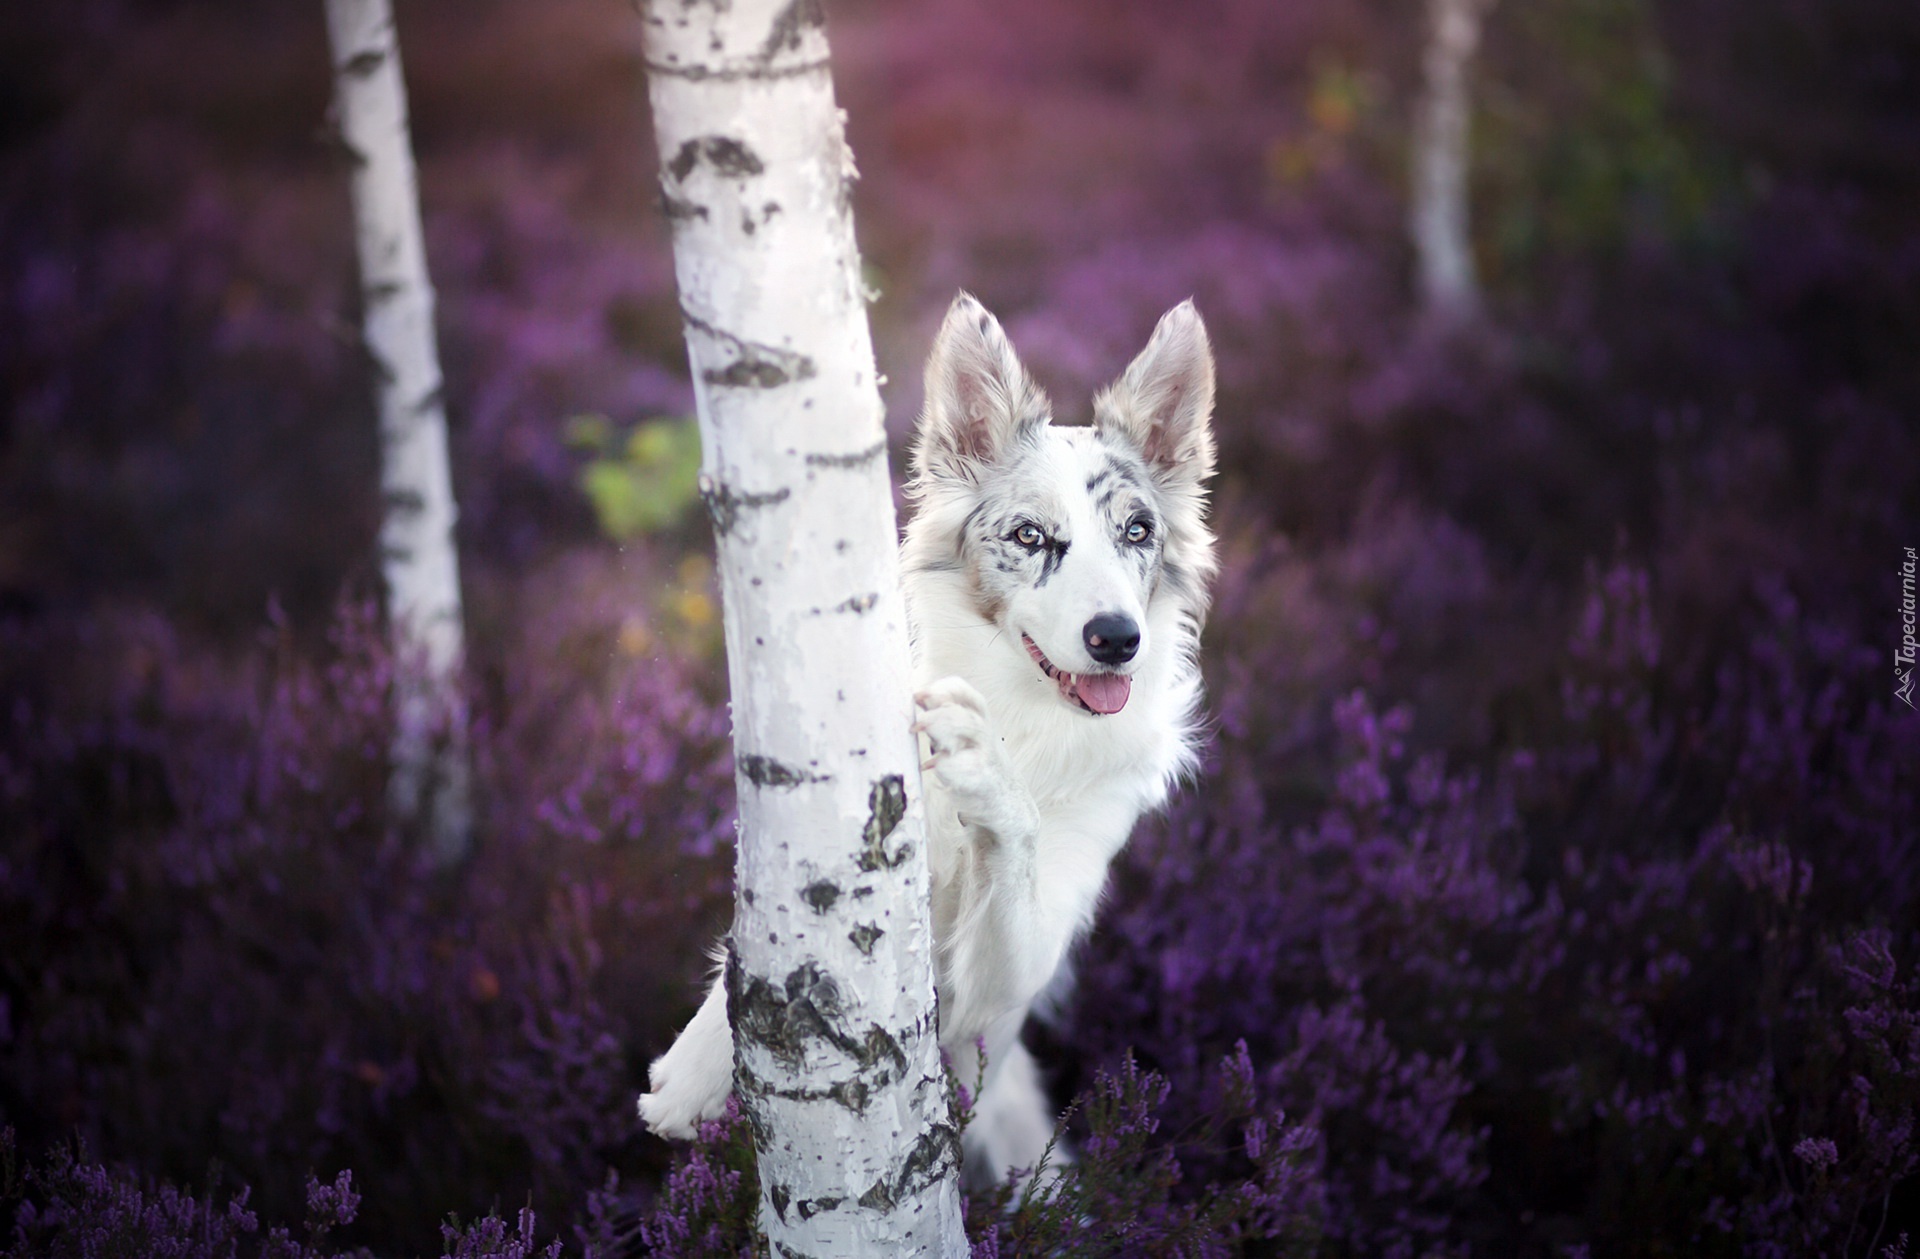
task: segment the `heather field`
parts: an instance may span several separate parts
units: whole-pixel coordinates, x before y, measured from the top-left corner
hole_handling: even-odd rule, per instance
[[[1872,1256],[1920,1255],[1920,715],[1899,691],[1920,532],[1920,9],[1903,0],[1507,0],[1490,12],[1473,80],[1472,233],[1486,316],[1451,332],[1420,315],[1408,229],[1408,154],[1424,27],[1418,0],[839,0],[827,6],[897,470],[929,337],[958,287],[993,307],[1066,419],[1079,419],[1170,304],[1194,296],[1218,351],[1222,573],[1205,642],[1210,728],[1203,769],[1122,856],[1070,1002],[1029,1033],[1080,1158],[1052,1201],[982,1195],[968,1205],[976,1256]],[[632,9],[616,0],[399,0],[459,499],[477,807],[474,855],[436,870],[386,805],[393,665],[381,627],[377,453],[342,155],[331,142],[321,0],[75,0],[0,9],[0,1256],[745,1256],[755,1188],[743,1123],[729,1119],[687,1148],[643,1134],[632,1111],[647,1065],[691,1012],[730,903],[733,774],[709,529],[690,492],[687,377]]]

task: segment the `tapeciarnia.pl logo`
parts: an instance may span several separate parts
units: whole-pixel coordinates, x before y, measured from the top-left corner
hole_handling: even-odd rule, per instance
[[[1906,546],[1901,579],[1902,594],[1900,615],[1902,627],[1901,641],[1895,652],[1896,697],[1906,703],[1910,709],[1915,708],[1913,675],[1917,649],[1920,645],[1916,640],[1916,548]]]

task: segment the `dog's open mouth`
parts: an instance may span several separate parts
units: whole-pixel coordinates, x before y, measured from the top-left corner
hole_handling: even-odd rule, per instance
[[[1070,674],[1052,664],[1029,636],[1022,634],[1022,640],[1028,652],[1044,673],[1055,682],[1063,698],[1078,704],[1084,711],[1099,715],[1108,715],[1122,711],[1130,696],[1131,678],[1120,674],[1104,673]]]

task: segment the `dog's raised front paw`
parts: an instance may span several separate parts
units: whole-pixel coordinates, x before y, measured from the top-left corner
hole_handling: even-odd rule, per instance
[[[994,762],[997,758],[987,721],[985,700],[973,686],[957,676],[938,680],[914,695],[918,718],[913,728],[926,736],[929,756],[921,768],[932,771],[963,809],[969,804],[977,806],[992,796],[997,787]]]
[[[1016,838],[1037,823],[1030,804],[1015,781],[988,720],[986,702],[977,689],[960,677],[946,677],[932,683],[914,696],[918,715],[914,730],[926,736],[929,755],[922,768],[933,772],[966,821],[986,827],[1002,838]]]

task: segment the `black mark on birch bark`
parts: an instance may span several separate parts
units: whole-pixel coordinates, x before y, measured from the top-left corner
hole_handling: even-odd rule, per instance
[[[761,508],[782,502],[790,496],[790,490],[784,487],[773,492],[737,494],[728,486],[703,475],[698,480],[699,495],[712,521],[716,534],[723,536],[731,531],[743,510]]]
[[[653,61],[646,62],[645,69],[649,75],[663,75],[694,82],[771,81],[828,72],[831,62],[824,57],[810,61],[776,66],[757,60],[743,64],[726,66],[684,65]]]
[[[857,1115],[862,1115],[876,1088],[884,1088],[896,1082],[898,1077],[889,1064],[883,1063],[876,1079],[870,1082],[857,1076],[836,1081],[825,1088],[777,1087],[760,1077],[749,1068],[736,1067],[736,1090],[744,1099],[776,1098],[787,1101],[806,1103],[829,1101]]]
[[[836,903],[841,894],[841,888],[836,884],[827,880],[820,880],[806,886],[801,893],[802,899],[817,912],[825,913]]]
[[[790,356],[798,359],[804,370],[794,375],[777,360],[745,354],[723,369],[705,369],[701,375],[707,383],[742,388],[773,388],[786,384],[795,379],[804,379],[814,375],[811,362],[800,356]]]
[[[775,1255],[775,1259],[818,1259],[818,1257],[787,1245],[779,1241],[772,1241],[771,1245]]]
[[[424,498],[418,490],[407,488],[396,488],[386,491],[383,496],[384,504],[388,512],[398,515],[417,515],[423,512],[426,506]]]
[[[957,1158],[958,1131],[949,1124],[935,1124],[925,1130],[891,1177],[879,1179],[859,1198],[859,1204],[870,1209],[890,1210],[896,1203],[944,1176]]]
[[[708,383],[741,387],[769,388],[799,380],[810,379],[816,375],[816,366],[810,357],[788,350],[745,339],[718,327],[682,308],[683,319],[689,328],[718,343],[722,350],[734,356],[734,362],[723,368],[705,368],[701,375]]]
[[[744,179],[764,174],[765,165],[754,151],[738,139],[722,136],[701,136],[684,142],[666,167],[675,181],[683,183],[703,160],[719,175],[726,178]]]
[[[848,934],[848,938],[863,955],[871,957],[875,943],[886,934],[884,930],[873,924],[859,924]]]
[[[790,1188],[776,1182],[769,1185],[768,1193],[769,1199],[781,1221],[785,1223],[789,1204],[800,1220],[804,1222],[813,1216],[838,1207],[845,1201],[844,1197],[829,1196],[813,1199],[793,1200]],[[782,1245],[775,1243],[782,1256],[790,1256],[794,1259],[811,1259]]]
[[[771,61],[778,53],[799,51],[806,30],[825,27],[825,15],[820,0],[791,0],[776,18],[759,54],[760,61]]]
[[[839,612],[846,612],[858,615],[869,611],[877,603],[878,593],[867,593],[848,598],[835,606],[834,611]]]
[[[836,1035],[829,1021],[840,1015],[840,992],[831,979],[809,963],[790,972],[780,989],[760,977],[746,973],[735,956],[729,958],[727,973],[730,1011],[735,1012],[735,1025],[750,1042],[762,1046],[782,1063],[797,1070],[803,1063],[808,1042],[821,1039],[832,1041]]]
[[[707,207],[685,199],[676,197],[663,190],[660,195],[660,203],[662,214],[670,221],[677,221],[697,219],[705,220],[710,216]]]
[[[360,52],[349,59],[341,66],[342,73],[350,78],[363,79],[369,77],[385,62],[388,53],[383,49],[371,49]]]
[[[740,758],[739,765],[741,772],[755,785],[764,788],[788,788],[804,784],[829,781],[828,777],[785,765],[769,757],[750,754]]]
[[[323,146],[345,160],[347,165],[355,169],[364,169],[368,164],[368,160],[364,152],[347,139],[336,124],[323,129],[320,137]]]
[[[896,1037],[878,1024],[870,1024],[862,1037],[853,1037],[840,1024],[845,1009],[835,980],[809,961],[789,972],[779,986],[745,971],[735,955],[729,954],[726,973],[730,1009],[736,1026],[749,1043],[761,1046],[786,1066],[799,1069],[811,1042],[823,1042],[848,1057],[860,1073],[878,1073],[871,1082],[857,1080],[803,1096],[807,1099],[834,1097],[850,1105],[856,1096],[862,1105],[870,1090],[904,1077],[909,1062]],[[737,1068],[736,1075],[746,1091],[769,1093],[767,1083]]]
[[[870,815],[862,830],[864,847],[857,859],[859,867],[866,872],[897,868],[911,852],[911,845],[903,845],[891,856],[886,852],[884,842],[899,824],[906,812],[906,797],[903,778],[899,775],[888,775],[872,783],[869,796]]]
[[[802,1200],[795,1205],[795,1211],[803,1222],[813,1215],[837,1208],[846,1200],[842,1197],[827,1196],[815,1199]]]
[[[805,456],[805,462],[810,466],[850,469],[862,466],[871,462],[885,452],[887,444],[883,437],[867,449],[845,454],[810,453]]]
[[[871,1024],[865,1037],[858,1048],[845,1050],[864,1068],[888,1067],[898,1074],[904,1074],[908,1064],[907,1056],[893,1035],[877,1024]]]

